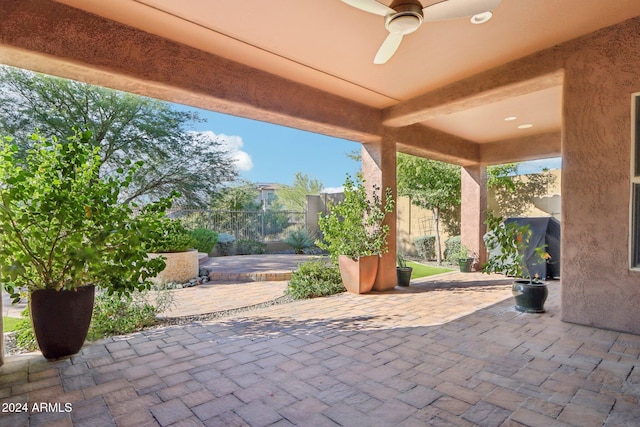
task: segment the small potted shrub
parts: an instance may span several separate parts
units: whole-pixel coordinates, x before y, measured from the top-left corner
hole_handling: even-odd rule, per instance
[[[466,273],[470,272],[473,264],[474,258],[469,256],[469,252],[466,246],[461,243],[460,244],[458,256],[458,261],[460,272],[466,272]]]
[[[406,261],[402,254],[398,253],[396,259],[397,257],[397,278],[398,286],[409,286],[413,269],[412,267],[407,266]]]
[[[547,285],[536,275],[531,275],[529,267],[530,262],[533,265],[546,262],[551,257],[545,250],[546,245],[539,246],[533,249],[533,258],[527,261],[525,254],[530,242],[532,233],[528,224],[521,226],[514,222],[505,223],[502,218],[488,213],[486,223],[488,227],[488,232],[485,238],[485,243],[489,252],[489,259],[483,266],[483,271],[487,273],[493,272],[515,277],[512,289],[516,305],[516,310],[528,313],[539,313],[544,312],[544,303],[548,295]]]
[[[380,189],[376,186],[370,199],[362,179],[353,180],[347,175],[344,186],[344,200],[336,205],[331,206],[330,213],[319,218],[319,227],[323,234],[323,239],[316,242],[317,246],[328,251],[333,262],[338,264],[347,291],[354,293],[365,293],[371,290],[375,281],[380,254],[388,252],[387,239],[389,231],[389,226],[383,223],[385,216],[393,210],[394,204],[390,187],[385,190],[385,199],[383,203],[379,194]]]
[[[197,277],[199,271],[198,254],[198,250],[194,248],[197,242],[179,220],[164,217],[160,222],[156,228],[147,236],[147,241],[149,257],[154,258],[160,257],[166,261],[166,267],[151,280],[158,285],[170,282],[184,283]]]
[[[18,154],[18,146],[12,143],[10,138],[4,138],[0,144],[0,282],[16,303],[24,292],[28,293],[30,316],[37,342],[45,358],[53,359],[77,353],[83,345],[90,324],[96,285],[109,293],[128,295],[135,290],[150,289],[149,279],[164,267],[163,259],[148,259],[142,237],[153,230],[171,204],[170,198],[144,206],[137,215],[132,212],[137,206],[118,203],[119,192],[130,184],[139,165],[133,165],[129,172],[104,178],[99,173],[101,164],[97,148],[92,145],[90,132],[77,132],[64,141],[32,134],[33,147],[23,160]]]

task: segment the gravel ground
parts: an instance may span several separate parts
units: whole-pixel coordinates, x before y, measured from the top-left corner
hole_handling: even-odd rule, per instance
[[[172,318],[159,319],[159,323],[155,326],[179,325],[194,322],[212,320],[221,318],[239,313],[248,312],[257,309],[277,305],[289,303],[296,300],[291,297],[286,295],[269,301],[258,304],[227,310],[219,311],[197,315]]]
[[[157,324],[151,327],[154,328],[175,325],[181,325],[201,321],[213,320],[240,313],[249,312],[256,309],[277,305],[289,303],[295,301],[292,297],[286,295],[269,301],[262,303],[244,307],[227,310],[208,313],[192,316],[188,316],[173,318],[159,318]],[[26,353],[27,352],[16,347],[15,332],[4,333],[5,355],[10,355]]]

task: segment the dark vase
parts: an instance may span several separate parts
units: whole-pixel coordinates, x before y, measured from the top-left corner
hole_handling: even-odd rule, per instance
[[[397,267],[397,282],[398,286],[409,286],[410,284],[413,267]]]
[[[30,295],[29,300],[30,313],[37,342],[44,357],[48,359],[56,359],[77,353],[81,348],[86,338],[91,320],[95,293],[95,286],[85,286],[70,290],[57,291],[50,289],[41,289],[33,291]]]
[[[528,313],[541,313],[545,312],[544,305],[548,295],[547,285],[543,283],[531,283],[527,280],[515,280],[512,286],[512,293],[515,299],[515,307],[517,311]]]
[[[473,258],[469,258],[465,259],[459,259],[459,264],[460,272],[471,272],[471,268],[473,264]]]

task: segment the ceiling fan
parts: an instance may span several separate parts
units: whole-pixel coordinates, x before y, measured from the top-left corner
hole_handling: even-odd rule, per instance
[[[490,17],[490,12],[500,4],[501,0],[447,0],[424,7],[418,0],[394,0],[389,7],[375,0],[341,0],[345,3],[358,9],[384,17],[385,26],[389,34],[380,47],[374,59],[374,64],[384,64],[391,58],[398,48],[404,36],[417,30],[424,21],[429,22],[440,21],[468,17],[477,17],[482,20],[481,14],[486,14]],[[478,23],[483,22],[479,19]]]

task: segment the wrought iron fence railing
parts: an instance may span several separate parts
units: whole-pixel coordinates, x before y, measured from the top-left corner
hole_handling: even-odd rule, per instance
[[[293,211],[218,211],[196,210],[173,209],[167,212],[171,218],[180,219],[187,228],[207,228],[217,232],[231,234],[238,240],[275,241],[281,241],[293,230],[304,228],[306,224],[306,213]]]

